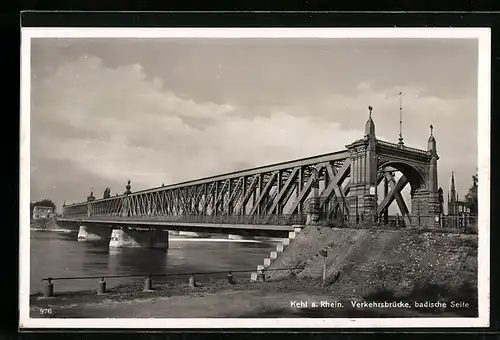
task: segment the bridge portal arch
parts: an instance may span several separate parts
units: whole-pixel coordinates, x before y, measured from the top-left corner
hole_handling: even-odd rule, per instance
[[[378,166],[378,172],[380,180],[391,180],[383,175],[389,172],[392,176],[394,172],[399,171],[407,180],[411,188],[410,192],[412,197],[414,196],[414,193],[420,190],[426,190],[428,186],[427,181],[428,176],[415,166],[413,164],[399,160],[390,160],[384,162]]]
[[[365,126],[365,136],[346,146],[348,150],[351,161],[350,192],[349,198],[349,218],[358,220],[358,214],[368,215],[369,221],[377,220],[383,211],[386,216],[389,205],[396,199],[402,214],[406,216],[405,221],[412,224],[410,215],[400,191],[409,183],[411,188],[411,215],[416,215],[425,217],[425,224],[435,224],[436,217],[439,213],[439,196],[437,184],[437,162],[439,158],[437,154],[436,141],[432,133],[432,125],[427,150],[409,147],[404,144],[402,136],[397,144],[377,139],[375,132],[375,125],[372,118],[372,107],[369,107],[369,118]],[[393,173],[384,171],[391,168],[402,173],[402,177],[396,180]],[[382,193],[378,192],[377,187],[384,180],[384,189]],[[383,199],[379,203],[380,195]]]

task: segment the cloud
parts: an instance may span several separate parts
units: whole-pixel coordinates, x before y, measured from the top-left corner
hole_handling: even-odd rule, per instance
[[[361,84],[360,82],[356,88],[356,90],[361,91],[367,91],[372,89],[371,84],[367,82],[361,82]]]
[[[55,187],[48,192],[59,202],[83,200],[88,192],[61,190],[73,180],[70,175],[54,176],[61,164],[65,164],[64,169],[77,169],[79,188],[112,185],[112,192],[121,192],[126,181],[131,178],[133,191],[221,173],[340,150],[347,144],[363,136],[368,104],[374,106],[374,118],[377,125],[377,135],[384,139],[396,139],[399,120],[397,116],[397,89],[393,88],[374,92],[367,82],[360,83],[356,92],[349,96],[334,93],[320,98],[293,98],[288,105],[270,106],[233,105],[198,101],[180,96],[166,88],[169,81],[147,75],[139,63],[114,67],[105,66],[102,60],[94,56],[86,55],[74,61],[63,64],[50,76],[32,81],[32,138],[31,152],[32,162],[39,165],[32,168],[32,194],[34,198],[45,197],[48,187]],[[429,123],[434,123],[436,136],[450,119],[465,119],[459,113],[469,109],[474,116],[474,100],[463,98],[455,101],[420,95],[420,89],[408,86],[404,90],[406,101],[405,112],[408,132],[408,140],[417,142],[415,146],[426,148]],[[467,139],[451,135],[458,147],[474,151],[474,145]],[[438,136],[438,148],[450,159],[454,160],[450,145],[440,143]],[[447,171],[464,159],[457,156],[453,164],[448,162]],[[463,132],[472,126],[463,126],[458,131]],[[99,192],[105,188],[95,188]]]

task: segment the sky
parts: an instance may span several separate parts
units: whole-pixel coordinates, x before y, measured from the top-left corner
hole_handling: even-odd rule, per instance
[[[92,188],[96,197],[102,197],[105,187],[110,187],[112,195],[124,193],[126,182],[130,178],[133,191],[299,158],[341,150],[364,134],[364,126],[368,116],[368,106],[372,106],[377,138],[397,143],[399,131],[399,92],[402,92],[403,136],[407,146],[426,149],[432,123],[438,151],[438,182],[446,194],[449,190],[451,173],[455,170],[455,182],[461,197],[465,194],[477,169],[477,40],[451,39],[204,39],[186,38],[171,39],[79,38],[34,38],[31,42],[31,186],[31,201],[47,198],[53,200],[60,211],[62,204],[84,201]]]

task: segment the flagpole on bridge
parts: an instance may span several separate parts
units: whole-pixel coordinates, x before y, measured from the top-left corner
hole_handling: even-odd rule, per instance
[[[402,132],[402,92],[399,92],[399,104],[400,122],[400,126],[399,139],[399,143],[397,143],[401,146],[405,145],[404,144]]]

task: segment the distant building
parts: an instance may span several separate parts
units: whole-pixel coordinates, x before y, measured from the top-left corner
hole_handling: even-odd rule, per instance
[[[470,214],[470,209],[467,205],[467,202],[464,200],[459,200],[459,197],[455,187],[454,174],[452,171],[451,183],[451,187],[450,192],[448,196],[448,215],[456,216],[459,215],[466,214]]]
[[[33,219],[43,219],[51,217],[54,213],[54,209],[53,207],[41,206],[35,206],[33,209],[33,216],[32,214]]]
[[[454,174],[452,171],[451,188],[448,197],[448,205],[447,209],[448,215],[447,226],[457,228],[465,227],[470,224],[474,220],[471,215],[471,211],[467,204],[466,200],[459,200],[459,196],[455,187]]]

